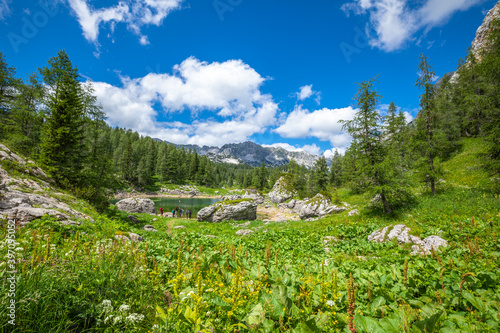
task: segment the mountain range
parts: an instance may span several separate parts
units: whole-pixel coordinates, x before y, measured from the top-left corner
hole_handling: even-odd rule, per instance
[[[305,151],[289,151],[280,147],[266,147],[249,141],[241,143],[234,143],[223,145],[222,147],[189,145],[182,145],[174,144],[174,146],[188,150],[193,150],[202,156],[206,156],[212,161],[218,163],[245,164],[256,167],[261,166],[262,163],[269,167],[276,167],[288,164],[292,159],[298,164],[309,168],[313,167],[319,156],[311,154]]]

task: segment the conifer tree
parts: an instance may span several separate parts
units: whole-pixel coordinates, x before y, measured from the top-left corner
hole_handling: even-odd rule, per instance
[[[324,156],[321,156],[316,162],[314,168],[314,177],[313,175],[315,189],[317,192],[326,190],[329,180],[328,170],[328,166],[326,160]]]
[[[420,104],[421,110],[416,120],[415,146],[421,157],[417,166],[421,174],[423,179],[430,187],[432,193],[436,195],[436,190],[435,185],[438,178],[442,173],[437,160],[439,152],[439,144],[442,138],[438,125],[438,116],[435,106],[435,91],[433,81],[435,77],[435,73],[428,62],[428,58],[423,54],[420,54],[419,75],[416,86],[423,90],[420,100]]]
[[[85,151],[83,142],[84,136],[84,106],[82,98],[83,92],[80,84],[78,70],[74,67],[65,51],[60,51],[57,56],[48,60],[48,66],[39,70],[47,89],[45,102],[48,112],[43,132],[41,151],[41,160],[47,170],[58,184],[65,187],[74,186],[81,182],[81,171],[85,156]]]
[[[386,213],[392,212],[387,198],[388,194],[394,190],[393,183],[391,166],[387,163],[383,137],[383,130],[381,124],[381,117],[376,108],[381,96],[373,89],[376,78],[359,84],[359,90],[355,98],[357,104],[358,110],[352,120],[342,120],[343,128],[350,134],[353,139],[349,150],[355,157],[355,165],[359,171],[354,177],[354,181],[362,185],[364,190],[380,199]]]

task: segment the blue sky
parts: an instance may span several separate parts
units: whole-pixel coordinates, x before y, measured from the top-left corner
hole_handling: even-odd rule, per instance
[[[415,87],[419,54],[423,52],[428,56],[438,76],[455,69],[459,59],[465,55],[487,11],[495,5],[496,0],[287,0],[121,0],[44,0],[40,1],[0,0],[0,48],[10,65],[16,67],[18,75],[24,78],[64,48],[84,78],[93,82],[96,94],[108,117],[109,125],[130,128],[142,134],[181,144],[217,145],[250,140],[260,144],[279,145],[292,149],[304,149],[312,153],[329,155],[333,149],[345,150],[350,138],[342,132],[338,119],[349,119],[355,113],[353,97],[357,91],[357,83],[380,74],[376,88],[383,97],[380,110],[393,100],[411,119],[418,111],[418,91]]]

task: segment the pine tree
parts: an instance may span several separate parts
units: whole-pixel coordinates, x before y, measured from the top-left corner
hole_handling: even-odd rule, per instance
[[[81,181],[85,150],[83,143],[84,135],[84,105],[82,99],[83,92],[79,80],[78,69],[74,67],[65,51],[60,51],[57,56],[48,60],[48,67],[39,69],[47,89],[45,104],[49,110],[43,132],[41,151],[41,160],[47,170],[58,184],[65,187],[77,186]]]
[[[14,101],[16,97],[16,92],[21,82],[19,79],[15,78],[16,71],[14,67],[9,67],[7,63],[4,58],[3,52],[0,51],[0,121],[0,138],[5,137],[11,130],[8,126],[7,119],[10,114],[10,110]]]

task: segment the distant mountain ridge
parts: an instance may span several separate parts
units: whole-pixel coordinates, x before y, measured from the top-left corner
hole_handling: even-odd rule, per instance
[[[256,167],[260,166],[264,162],[265,166],[276,167],[286,165],[293,159],[298,164],[311,169],[320,156],[311,154],[305,151],[289,151],[280,147],[264,147],[253,142],[248,141],[241,143],[226,144],[221,147],[190,145],[182,145],[174,144],[174,146],[188,150],[193,150],[202,156],[206,156],[212,161],[218,163],[245,164]]]

